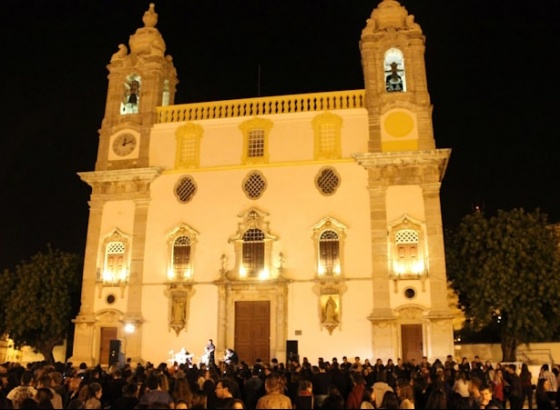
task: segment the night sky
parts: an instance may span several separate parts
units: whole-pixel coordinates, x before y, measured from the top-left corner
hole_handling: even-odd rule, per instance
[[[401,0],[426,34],[426,65],[429,90],[433,105],[434,132],[438,148],[453,149],[441,192],[444,226],[451,228],[477,204],[490,214],[499,209],[525,208],[530,211],[538,207],[554,222],[560,221],[559,168],[556,157],[560,152],[560,134],[555,127],[559,120],[557,52],[560,48],[560,2],[556,0],[533,1],[473,0]],[[128,43],[129,36],[142,26],[142,16],[151,1],[141,0],[1,0],[0,7],[2,94],[0,145],[0,269],[13,268],[18,262],[46,249],[46,243],[61,250],[84,254],[90,188],[75,173],[93,170],[107,89],[107,66],[119,43]],[[360,33],[379,0],[154,0],[159,18],[157,25],[176,67],[180,81],[175,104],[277,95],[358,89],[364,88],[359,49]]]

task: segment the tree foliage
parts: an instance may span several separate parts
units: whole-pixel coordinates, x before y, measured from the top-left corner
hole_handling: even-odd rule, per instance
[[[15,347],[30,346],[42,354],[47,362],[54,362],[53,350],[55,346],[62,343],[66,337],[71,325],[71,320],[77,313],[79,306],[79,298],[81,283],[81,259],[79,255],[51,249],[49,245],[46,252],[40,252],[33,256],[30,261],[23,261],[16,267],[15,272],[4,271],[0,278],[0,296],[4,302],[0,310],[0,332],[7,333],[14,342]]]
[[[560,298],[560,253],[558,235],[547,221],[547,216],[538,210],[529,213],[520,208],[509,211],[499,210],[496,215],[488,218],[481,212],[477,211],[464,217],[457,230],[446,235],[446,252],[447,270],[451,284],[459,296],[459,301],[471,329],[493,328],[499,331],[504,361],[515,361],[518,344],[549,340],[559,330]]]

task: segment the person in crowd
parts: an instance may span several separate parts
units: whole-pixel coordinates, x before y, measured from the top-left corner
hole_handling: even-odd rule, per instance
[[[397,387],[397,394],[399,401],[401,409],[415,409],[414,400],[414,396],[412,386],[408,382],[403,381]]]
[[[256,409],[292,409],[293,407],[291,399],[282,392],[284,388],[282,385],[279,377],[273,374],[271,374],[266,378],[265,382],[265,386],[266,394],[257,401]]]
[[[377,372],[376,382],[374,383],[373,387],[376,406],[378,409],[381,405],[385,392],[389,391],[394,392],[393,388],[387,383],[385,367],[381,367]]]
[[[245,404],[242,400],[238,398],[234,398],[229,402],[225,408],[228,409],[245,409],[247,408]]]
[[[494,372],[494,378],[491,383],[492,391],[492,398],[500,402],[503,407],[505,404],[505,381],[503,377],[503,373],[501,369],[497,368]]]
[[[504,379],[509,386],[508,390],[507,399],[509,401],[511,409],[522,409],[523,405],[522,392],[522,388],[519,376],[516,372],[516,364],[511,364],[506,366],[505,367],[506,372],[504,375]]]
[[[314,400],[313,389],[313,385],[311,381],[306,379],[299,379],[299,385],[298,390],[294,402],[294,408],[299,409],[315,409]]]
[[[50,388],[44,387],[39,387],[36,394],[34,398],[37,403],[38,407],[36,408],[47,409],[54,409],[52,402],[53,400],[54,394]]]
[[[78,399],[82,402],[85,409],[102,409],[101,403],[102,389],[102,385],[96,382],[91,382],[90,384],[85,384],[81,387]]]
[[[328,389],[332,382],[330,371],[328,374],[325,362],[321,362],[318,366],[312,366],[313,371],[313,375],[311,380],[313,389],[314,399],[316,406],[321,407],[323,400],[327,397],[328,393]]]
[[[81,386],[82,380],[79,376],[75,375],[70,377],[67,383],[67,387],[66,392],[62,397],[63,401],[63,407],[66,409],[71,401],[78,398]]]
[[[175,400],[174,403],[173,408],[176,409],[189,409],[188,404],[185,400],[179,399],[180,400]]]
[[[459,364],[458,368],[459,372],[462,371],[466,372],[467,378],[470,374],[471,368],[470,362],[469,362],[467,357],[462,357],[461,363]]]
[[[234,399],[234,395],[236,392],[236,387],[234,381],[227,377],[223,377],[218,380],[216,384],[215,390],[217,398],[215,402],[215,408],[226,408],[230,401]]]
[[[359,373],[355,373],[352,378],[353,378],[353,386],[351,390],[346,399],[345,406],[346,409],[359,409],[363,400],[363,397],[366,386],[365,380],[363,376]]]
[[[463,398],[468,398],[470,395],[470,381],[467,372],[464,370],[460,370],[458,375],[453,386],[453,391]],[[463,358],[465,360],[467,359]]]
[[[168,405],[172,405],[173,399],[170,393],[162,387],[161,380],[159,377],[154,374],[150,374],[147,378],[145,383],[146,387],[146,391],[143,393],[139,399],[139,405],[148,406],[153,403],[163,403]]]
[[[536,401],[537,409],[553,409],[554,407],[549,395],[548,392],[550,388],[550,381],[544,378],[540,378],[537,383],[536,390]]]
[[[383,399],[380,406],[377,408],[382,409],[399,409],[399,403],[398,398],[395,392],[391,390],[392,391],[386,391],[383,396]]]
[[[192,397],[192,393],[189,381],[184,377],[178,377],[174,379],[173,388],[170,392],[175,402],[179,400],[184,400],[187,404],[187,405],[191,403]]]
[[[207,367],[216,367],[215,358],[215,349],[216,349],[212,339],[209,339],[204,349],[204,356],[206,363]]]
[[[554,401],[556,397],[557,388],[558,386],[557,377],[550,369],[549,365],[545,363],[541,367],[538,379],[545,379],[549,381],[547,388],[547,393],[552,401]]]
[[[52,396],[51,401],[54,409],[63,409],[63,401],[61,395],[56,392],[52,386],[52,380],[49,372],[42,372],[37,378],[36,386],[37,390],[44,388],[51,390]]]
[[[479,389],[480,393],[480,397],[478,403],[478,408],[483,409],[485,409],[488,404],[489,404],[493,397],[491,396],[493,395],[492,391],[492,387],[488,385],[482,385]]]
[[[533,410],[533,395],[534,387],[532,379],[532,373],[530,372],[527,364],[523,363],[521,367],[520,378],[523,394],[523,401],[527,400],[529,410]],[[506,404],[503,401],[502,404]]]
[[[266,393],[264,387],[264,380],[260,376],[260,372],[258,368],[253,368],[251,371],[251,378],[246,379],[243,392],[244,392],[244,401],[248,408],[255,408],[258,400],[261,397]]]
[[[20,381],[20,385],[10,390],[6,396],[6,398],[11,402],[13,409],[19,409],[21,404],[23,400],[29,398],[33,399],[37,393],[37,390],[32,385],[34,381],[34,375],[32,371],[26,370],[21,374]]]
[[[122,396],[116,399],[111,407],[111,408],[126,409],[135,409],[139,402],[138,395],[138,384],[132,380],[131,382],[127,382],[127,384],[123,386]]]
[[[426,400],[425,409],[447,409],[448,407],[447,399],[446,395],[444,391],[440,389],[434,389],[429,395]]]
[[[207,409],[207,396],[202,390],[198,390],[193,392],[193,396],[191,404],[190,409]]]
[[[226,352],[224,357],[224,361],[227,365],[231,365],[236,366],[239,364],[239,359],[238,354],[232,349],[227,347]]]
[[[361,405],[360,404],[360,409],[372,409],[376,408],[375,405],[375,400],[374,396],[373,387],[366,387],[364,391],[364,392]]]

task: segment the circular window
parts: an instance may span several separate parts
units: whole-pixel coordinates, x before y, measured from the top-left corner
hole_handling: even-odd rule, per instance
[[[411,299],[415,297],[416,295],[416,291],[412,288],[408,288],[404,290],[404,294],[406,298]]]
[[[316,177],[315,181],[316,185],[321,192],[325,195],[331,195],[335,193],[338,188],[340,184],[340,178],[336,171],[332,168],[328,167],[321,170]]]
[[[189,176],[185,176],[180,179],[177,183],[175,187],[175,194],[178,200],[183,203],[187,203],[192,199],[196,192],[196,185],[193,179]]]
[[[246,177],[243,182],[243,189],[246,195],[251,199],[258,199],[262,194],[266,188],[267,184],[265,179],[263,175],[258,171],[251,171]]]
[[[109,294],[106,298],[106,302],[109,304],[113,304],[116,300],[116,298],[113,294]]]

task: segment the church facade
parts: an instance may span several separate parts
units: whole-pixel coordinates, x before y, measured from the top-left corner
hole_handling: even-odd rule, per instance
[[[395,0],[383,0],[372,12],[359,39],[365,89],[176,105],[177,73],[156,25],[158,17],[153,3],[143,17],[144,26],[131,35],[128,46],[121,44],[109,63],[108,90],[95,170],[78,174],[91,187],[90,208],[84,264],[81,309],[76,319],[72,362],[107,365],[120,353],[136,362],[160,363],[178,358],[177,352],[193,354],[195,362],[202,359],[203,349],[209,339],[215,342],[217,361],[229,347],[251,366],[256,359],[284,361],[293,356],[322,357],[359,356],[363,358],[443,359],[454,352],[452,318],[449,307],[439,191],[451,150],[436,148],[424,62],[425,36],[411,14]]]

